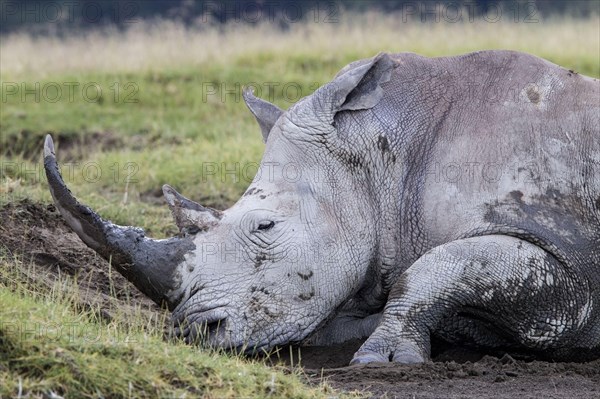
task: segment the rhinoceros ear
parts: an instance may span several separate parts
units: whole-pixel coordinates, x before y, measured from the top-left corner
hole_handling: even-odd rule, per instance
[[[373,107],[381,100],[383,93],[382,84],[390,80],[394,65],[394,63],[388,53],[381,53],[364,63],[358,63],[355,68],[351,64],[347,70],[342,70],[334,80],[328,84],[322,87],[323,92],[321,95],[327,96],[325,104],[330,104],[331,109],[330,111],[331,122],[337,112],[348,110],[356,110],[369,109]]]
[[[163,187],[163,193],[174,218],[175,222],[181,233],[191,232],[208,229],[212,225],[217,224],[221,217],[221,213],[214,209],[205,207],[183,196],[170,186],[165,184]]]
[[[243,91],[243,95],[246,105],[255,117],[261,129],[264,143],[266,142],[270,131],[283,112],[282,110],[275,105],[254,96],[252,88],[248,87]]]

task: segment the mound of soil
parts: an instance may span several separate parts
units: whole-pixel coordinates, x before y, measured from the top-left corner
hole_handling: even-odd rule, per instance
[[[600,360],[584,363],[555,363],[514,358],[508,355],[492,356],[457,347],[438,346],[435,350],[433,361],[425,364],[409,366],[392,364],[374,364],[348,367],[349,361],[362,342],[356,341],[332,347],[284,347],[271,360],[291,365],[302,365],[309,380],[318,383],[325,377],[333,387],[341,390],[371,392],[374,397],[401,398],[600,398]],[[134,311],[134,305],[142,305],[149,317],[158,317],[160,309],[118,274],[109,272],[108,263],[88,248],[68,227],[53,205],[44,205],[25,200],[9,204],[0,209],[0,249],[21,259],[23,267],[19,274],[40,287],[51,287],[53,282],[65,275],[74,276],[78,282],[82,308],[101,309],[101,316],[110,320],[115,309]]]
[[[54,205],[44,205],[25,200],[15,203],[9,203],[0,209],[0,250],[8,255],[20,260],[21,269],[14,273],[0,274],[0,278],[8,275],[22,279],[36,289],[51,289],[55,282],[66,277],[76,278],[79,291],[79,304],[83,309],[94,310],[100,309],[99,316],[108,321],[113,318],[115,311],[127,315],[141,312],[148,318],[158,317],[159,307],[141,293],[123,277],[110,269],[108,262],[87,247],[67,225]],[[1,282],[9,286],[13,285],[9,281]]]

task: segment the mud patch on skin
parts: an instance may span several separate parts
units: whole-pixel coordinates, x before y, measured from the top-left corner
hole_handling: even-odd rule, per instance
[[[261,267],[263,263],[267,260],[267,255],[265,254],[259,254],[261,253],[257,254],[254,260],[254,267],[257,269]]]
[[[384,152],[389,150],[389,146],[388,139],[384,136],[379,136],[378,139],[378,148],[382,151]]]
[[[258,194],[264,190],[260,189],[259,189],[255,187],[251,187],[253,188],[249,188],[243,195],[244,196],[246,196]]]
[[[534,84],[533,86],[529,86],[526,90],[526,92],[527,96],[531,103],[536,104],[540,102],[541,97],[539,92],[536,86]]]
[[[381,134],[378,138],[377,143],[377,147],[381,152],[384,156],[389,156],[393,164],[394,163],[396,162],[396,155],[391,151],[390,144],[388,138],[382,135]]]
[[[296,273],[304,280],[308,280],[313,277],[313,272],[312,270],[305,274],[304,274],[300,272]]]
[[[307,301],[313,298],[315,294],[315,293],[314,289],[307,293],[303,293],[298,296],[299,299],[303,301]]]

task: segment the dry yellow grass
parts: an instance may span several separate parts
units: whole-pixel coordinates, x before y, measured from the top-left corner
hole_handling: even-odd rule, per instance
[[[580,66],[598,76],[598,60],[600,44],[600,17],[596,15],[584,20],[560,19],[530,23],[506,21],[492,23],[481,20],[459,23],[422,23],[418,21],[403,22],[401,14],[387,15],[369,13],[360,15],[342,15],[336,23],[305,22],[292,24],[289,30],[283,32],[271,24],[248,25],[230,24],[220,29],[193,29],[168,21],[135,23],[122,33],[115,30],[94,31],[64,38],[52,37],[33,37],[26,33],[11,34],[0,43],[2,78],[30,77],[45,78],[54,74],[68,72],[128,72],[150,70],[162,70],[183,66],[205,65],[209,63],[221,64],[234,61],[238,58],[266,52],[282,57],[297,54],[336,58],[342,54],[364,57],[383,51],[397,52],[410,51],[432,56],[454,54],[483,49],[502,48],[530,52],[570,67]],[[587,58],[582,60],[582,54],[587,54]]]

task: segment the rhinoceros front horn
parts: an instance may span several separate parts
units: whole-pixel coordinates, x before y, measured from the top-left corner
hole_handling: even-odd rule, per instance
[[[154,240],[146,237],[142,229],[131,227],[122,227],[105,220],[88,207],[79,203],[66,186],[60,173],[55,156],[52,138],[49,134],[45,139],[44,154],[44,165],[50,191],[56,206],[68,224],[84,243],[110,262],[114,268],[131,282],[142,292],[159,305],[166,304],[171,310],[179,303],[179,288],[181,284],[181,277],[178,266],[184,261],[184,254],[196,248],[190,238],[173,238],[162,240]]]

